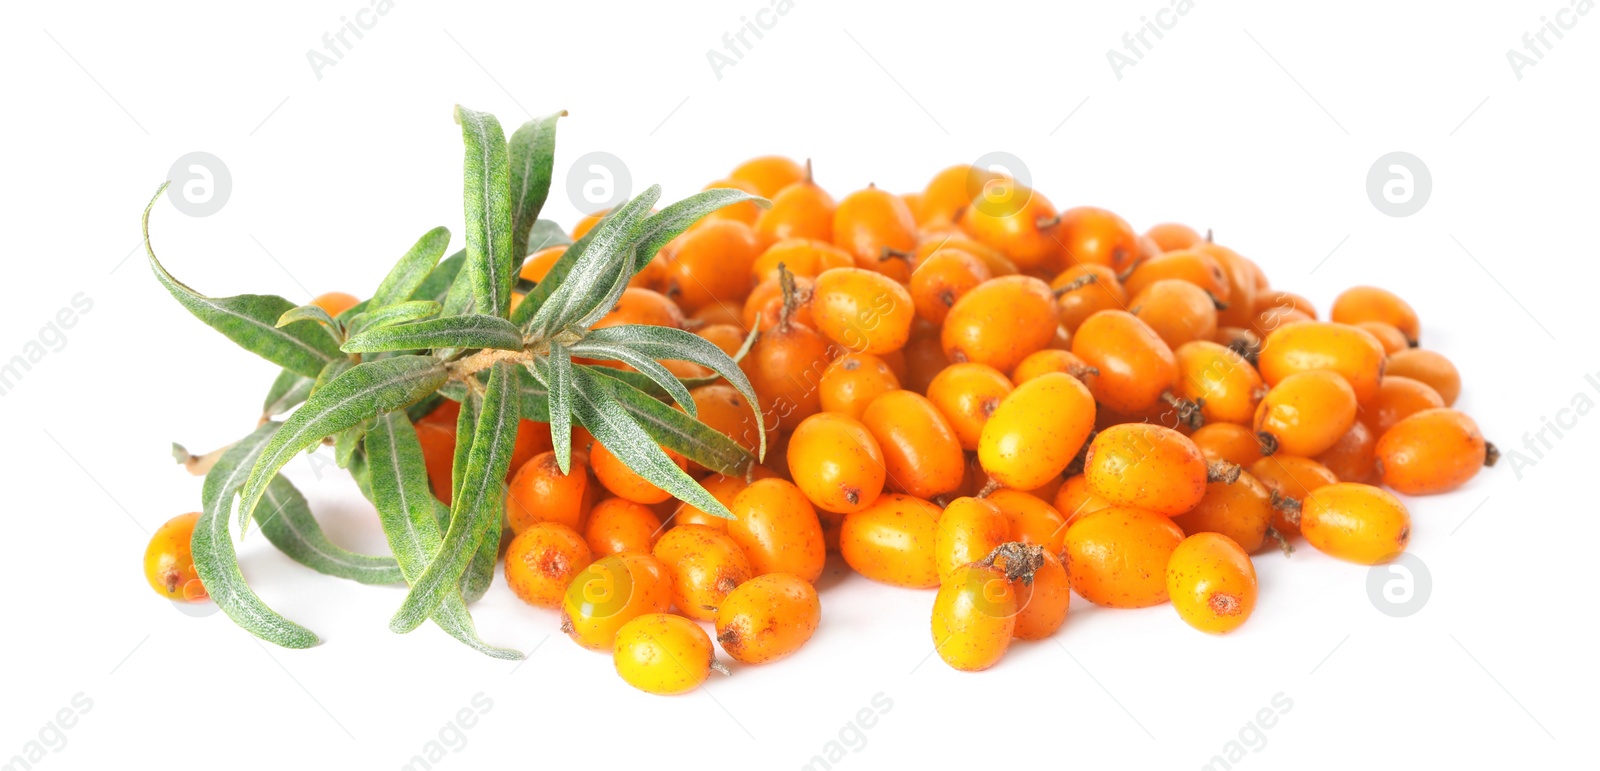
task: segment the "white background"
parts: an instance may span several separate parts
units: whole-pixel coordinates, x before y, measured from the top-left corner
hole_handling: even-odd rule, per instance
[[[1569,2],[1284,4],[1200,2],[1135,66],[1115,77],[1105,54],[1168,2],[1086,4],[796,3],[737,65],[715,75],[705,55],[766,0],[657,4],[419,2],[402,0],[319,79],[305,57],[366,3],[59,3],[7,8],[0,46],[7,279],[0,358],[11,358],[78,292],[94,303],[57,349],[4,396],[5,578],[0,763],[23,750],[80,691],[94,703],[37,767],[401,768],[481,692],[493,705],[436,768],[618,766],[800,769],[841,734],[853,746],[834,768],[973,767],[1025,759],[1028,767],[1202,768],[1280,693],[1293,703],[1235,768],[1574,767],[1596,725],[1592,555],[1597,532],[1593,486],[1600,417],[1582,417],[1530,465],[1506,463],[1451,494],[1412,501],[1414,553],[1430,570],[1433,591],[1421,613],[1397,620],[1377,611],[1366,590],[1368,570],[1314,553],[1260,556],[1261,604],[1239,633],[1216,639],[1186,628],[1169,607],[1114,612],[1079,602],[1055,639],[1017,646],[989,673],[960,675],[930,656],[929,593],[878,586],[829,566],[821,631],[801,653],[672,700],[642,695],[557,632],[555,614],[522,606],[499,584],[474,611],[485,639],[534,651],[520,667],[476,655],[429,626],[402,638],[385,629],[402,591],[345,584],[290,564],[257,536],[241,546],[244,570],[266,602],[324,636],[323,646],[299,653],[263,646],[221,616],[187,618],[148,591],[139,569],[149,530],[198,505],[200,482],[171,463],[169,441],[209,450],[250,431],[274,367],[239,351],[176,306],[137,253],[139,211],[179,155],[207,150],[232,170],[232,198],[214,217],[188,218],[164,201],[154,214],[155,245],[174,274],[209,295],[270,291],[299,302],[331,288],[363,293],[421,232],[443,223],[460,235],[460,135],[449,114],[455,102],[498,113],[506,125],[565,108],[549,215],[569,225],[580,212],[562,184],[574,158],[599,149],[626,160],[637,190],[660,181],[668,201],[697,190],[749,156],[770,152],[815,158],[818,180],[838,195],[868,184],[912,191],[943,166],[1002,149],[1026,160],[1037,187],[1059,205],[1107,205],[1140,227],[1171,218],[1206,227],[1321,307],[1352,283],[1381,283],[1410,299],[1425,320],[1424,342],[1454,358],[1465,375],[1461,406],[1508,452],[1579,396],[1600,402],[1584,373],[1600,373],[1595,337],[1596,90],[1600,13],[1591,12],[1518,80],[1505,53]],[[338,543],[381,554],[382,535],[348,478],[298,461],[288,470]],[[1391,219],[1368,202],[1364,179],[1374,159],[1395,149],[1417,154],[1432,171],[1432,198],[1416,216]],[[845,727],[881,692],[893,705],[861,733]]]

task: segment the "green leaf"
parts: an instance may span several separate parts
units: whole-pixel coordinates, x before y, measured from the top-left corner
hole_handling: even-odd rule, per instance
[[[310,321],[321,325],[337,343],[342,339],[341,325],[321,307],[313,304],[308,304],[295,307],[283,313],[276,322],[275,326],[280,329],[292,323],[303,321]]]
[[[358,364],[326,384],[274,432],[256,460],[242,494],[241,515],[247,522],[271,479],[297,453],[319,442],[325,437],[351,427],[367,418],[409,405],[438,389],[449,376],[442,361],[428,356],[397,356]]]
[[[730,188],[712,188],[695,194],[676,202],[649,216],[644,223],[644,236],[638,247],[633,273],[637,273],[649,262],[660,249],[706,215],[725,207],[746,201],[754,201],[762,208],[771,208],[770,200],[739,190]]]
[[[478,313],[504,317],[508,311],[515,272],[515,261],[525,255],[512,253],[511,179],[505,135],[497,119],[492,115],[458,106],[455,111],[455,121],[461,125],[465,147],[464,186],[468,275],[472,283],[474,307]]]
[[[562,474],[570,473],[571,437],[571,395],[573,366],[569,351],[558,343],[551,343],[549,356],[534,360],[536,368],[533,372],[545,384],[548,403],[548,414],[553,448]]]
[[[680,329],[650,325],[631,324],[614,326],[590,331],[583,339],[583,344],[628,348],[644,356],[654,359],[684,360],[707,367],[729,381],[751,405],[758,405],[759,401],[747,377],[734,360],[709,340]],[[762,421],[757,421],[760,435],[758,457],[765,458],[766,440]]]
[[[615,360],[632,367],[655,384],[692,416],[698,416],[698,410],[687,388],[678,378],[653,358],[625,345],[591,341],[587,338],[572,345],[569,352],[573,355],[602,360]]]
[[[354,366],[355,362],[346,356],[330,361],[318,375],[312,385],[310,395],[314,395],[324,386]]]
[[[464,265],[466,254],[464,248],[446,258],[430,271],[422,283],[412,294],[409,299],[416,300],[431,301],[444,304],[456,279]]]
[[[422,575],[430,558],[437,550],[442,540],[434,511],[440,506],[430,490],[421,447],[410,421],[401,412],[391,412],[377,419],[365,442],[372,501],[378,511],[384,532],[405,579],[410,583]],[[491,646],[479,639],[462,597],[450,592],[431,616],[434,623],[447,633],[474,649],[496,658],[514,660],[524,658],[520,652]]]
[[[254,513],[263,535],[281,551],[298,562],[322,573],[366,584],[382,585],[399,583],[404,580],[394,557],[361,555],[336,546],[329,540],[312,514],[306,500],[288,479],[280,475],[273,478],[263,499],[263,505]]]
[[[413,630],[435,611],[450,593],[459,591],[459,580],[482,542],[498,525],[503,515],[504,499],[502,488],[512,452],[519,420],[513,366],[503,361],[494,363],[484,395],[461,488],[453,499],[451,520],[442,544],[422,574],[412,585],[409,593],[390,623],[391,630],[403,633]]]
[[[349,469],[365,435],[366,426],[362,423],[339,432],[335,434],[334,452],[337,465],[341,468]]]
[[[526,327],[536,338],[545,338],[599,307],[609,308],[612,303],[601,303],[606,290],[614,286],[619,272],[630,274],[626,268],[631,268],[630,255],[640,239],[644,220],[660,193],[660,187],[653,185],[601,221],[593,230],[593,239],[571,265],[570,270],[548,294]],[[530,299],[551,282],[548,275]]]
[[[493,521],[474,554],[460,581],[460,593],[464,601],[469,604],[474,603],[481,599],[492,584],[498,560],[503,527],[503,513],[504,504],[502,496],[501,510],[502,516]]]
[[[596,234],[596,228],[591,228],[584,236],[571,243],[546,273],[511,314],[510,320],[526,331],[529,327],[529,322],[548,297],[570,272],[572,267],[586,250]],[[610,217],[610,212],[600,222]]]
[[[613,378],[595,368],[587,368],[600,377],[610,379],[609,385],[621,404],[656,442],[708,468],[726,475],[743,475],[755,461],[754,456],[743,446],[724,434],[620,380]]]
[[[450,241],[450,232],[446,227],[440,226],[426,233],[405,253],[382,281],[369,302],[369,312],[383,309],[389,306],[406,301],[422,286],[443,255]]]
[[[530,232],[548,196],[552,175],[557,119],[566,115],[566,110],[555,114],[527,121],[512,134],[508,146],[512,218],[512,255],[518,261],[530,253]]]
[[[229,526],[231,505],[262,447],[278,429],[279,424],[269,422],[264,424],[221,456],[206,476],[202,492],[202,513],[191,536],[191,549],[197,574],[212,600],[238,625],[261,639],[288,648],[308,648],[321,642],[314,633],[274,612],[248,587],[240,570]]]
[[[348,323],[350,335],[354,336],[365,330],[382,328],[388,326],[425,319],[439,314],[442,309],[441,303],[430,301],[405,301],[388,305],[380,309],[366,312],[351,318]]]
[[[546,219],[540,219],[535,221],[527,238],[526,248],[530,254],[555,246],[569,246],[574,242],[559,223]]]
[[[491,315],[465,315],[445,317],[366,330],[346,341],[342,350],[351,353],[364,353],[388,351],[454,348],[487,348],[516,351],[523,349],[523,340],[520,330],[508,320]]]
[[[262,415],[269,418],[283,413],[303,402],[309,395],[315,380],[286,369],[276,377],[263,403]]]
[[[451,488],[447,497],[452,502],[459,500],[460,491],[470,459],[478,419],[481,413],[483,404],[483,391],[471,391],[461,400],[458,412],[452,460]]]
[[[732,513],[667,456],[652,436],[641,427],[621,402],[626,398],[611,381],[582,367],[573,367],[572,410],[585,428],[614,455],[637,474],[681,500],[717,516],[732,519]]]
[[[240,295],[224,298],[213,298],[202,295],[174,278],[161,264],[154,253],[149,234],[149,214],[170,183],[164,183],[144,211],[142,222],[144,242],[150,265],[157,278],[175,299],[195,316],[245,349],[298,374],[314,377],[329,360],[339,356],[337,344],[324,328],[311,321],[296,322],[281,328],[276,327],[277,320],[296,305],[282,298],[270,295]]]

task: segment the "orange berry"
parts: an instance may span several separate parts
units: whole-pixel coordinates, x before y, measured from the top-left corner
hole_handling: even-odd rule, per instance
[[[590,464],[597,478],[605,488],[618,497],[640,504],[657,504],[672,498],[671,494],[645,479],[618,458],[602,444],[596,443],[591,451]],[[681,469],[687,469],[687,460],[680,455],[669,450],[666,455]]]
[[[1234,482],[1218,481],[1208,483],[1204,497],[1188,512],[1172,517],[1172,521],[1190,536],[1200,533],[1218,533],[1228,537],[1243,549],[1245,553],[1254,553],[1260,550],[1266,541],[1266,532],[1272,521],[1275,511],[1270,490],[1248,472],[1242,472]]]
[[[740,366],[751,382],[760,400],[769,430],[794,426],[822,409],[818,387],[822,374],[833,357],[828,339],[800,322],[790,320],[787,324],[781,321],[764,329],[748,355],[740,361]]]
[[[736,517],[728,523],[728,533],[746,554],[756,575],[788,573],[813,582],[821,575],[826,553],[821,525],[813,506],[795,484],[779,479],[767,479],[754,482],[736,495],[731,509]]]
[[[1225,346],[1206,340],[1195,340],[1177,347],[1174,352],[1179,372],[1174,392],[1181,398],[1200,405],[1201,413],[1208,424],[1215,422],[1246,424],[1252,422],[1264,385],[1257,371],[1243,356]]]
[[[1300,527],[1308,542],[1318,550],[1337,558],[1368,565],[1389,561],[1407,548],[1410,534],[1410,517],[1405,505],[1388,492],[1369,485],[1353,483],[1337,483],[1320,488],[1302,503]]]
[[[1313,457],[1329,449],[1345,434],[1356,420],[1357,407],[1355,394],[1346,380],[1333,371],[1313,370],[1295,373],[1284,378],[1269,390],[1258,406],[1253,426],[1271,448],[1293,455]]]
[[[600,558],[579,572],[567,589],[562,602],[562,631],[583,647],[595,651],[612,651],[618,629],[641,615],[666,612],[671,604],[671,580],[664,565],[650,554],[627,552]]]
[[[1385,377],[1399,376],[1411,378],[1425,383],[1434,389],[1444,401],[1444,406],[1453,406],[1461,390],[1460,374],[1450,360],[1435,351],[1414,348],[1390,355],[1385,370]]]
[[[1418,495],[1441,493],[1458,488],[1474,477],[1482,467],[1493,463],[1499,455],[1485,441],[1475,421],[1464,413],[1447,407],[1420,411],[1400,421],[1381,435],[1376,448],[1377,462],[1383,483],[1403,494]]]
[[[568,526],[551,522],[541,522],[529,526],[513,538],[506,551],[504,573],[508,586],[524,602],[538,607],[559,608],[565,592],[576,576],[592,562],[592,553],[582,536]]]
[[[899,380],[880,357],[863,353],[848,353],[834,360],[824,371],[819,386],[822,411],[843,414],[859,420],[870,402],[880,395],[899,389]]]
[[[963,450],[976,450],[980,441],[981,431],[1001,402],[1014,389],[1011,381],[992,367],[980,363],[967,362],[945,366],[926,388],[927,395],[950,425]]]
[[[945,353],[941,339],[941,328],[919,319],[913,322],[910,338],[901,353],[904,361],[905,374],[898,374],[904,388],[919,392],[926,392],[932,381],[942,370],[952,363]]]
[[[960,298],[950,310],[942,327],[941,340],[945,354],[952,362],[970,361],[986,364],[1003,372],[1009,371],[1028,355],[1044,348],[1049,344],[1056,330],[1055,300],[1049,286],[1039,279],[1018,275],[994,278],[979,285]]]
[[[1114,270],[1108,266],[1091,264],[1085,265],[1080,264],[1068,268],[1051,281],[1051,287],[1056,296],[1058,317],[1062,325],[1070,332],[1075,332],[1088,317],[1102,310],[1127,310],[1129,298]]]
[[[817,275],[813,291],[812,310],[818,331],[851,351],[878,354],[902,348],[908,339],[915,308],[910,294],[904,286],[879,273],[857,268],[835,268]]]
[[[899,390],[886,393],[873,400],[862,414],[861,422],[873,434],[883,454],[888,489],[922,498],[929,498],[955,491],[961,484],[964,472],[964,458],[956,435],[935,405],[925,397],[910,391]]]
[[[1063,249],[1056,235],[1060,228],[1060,216],[1047,198],[1007,177],[999,177],[982,185],[981,191],[961,213],[959,223],[964,231],[977,240],[1001,252],[1022,269],[1060,270],[1063,259]]]
[[[649,507],[621,498],[611,498],[598,502],[592,508],[583,535],[593,556],[598,558],[624,552],[649,553],[661,528],[661,522]]]
[[[941,324],[957,300],[977,286],[994,276],[988,267],[976,257],[957,248],[944,248],[934,252],[918,263],[911,276],[909,287],[917,315],[933,324]]]
[[[586,453],[573,449],[568,474],[562,474],[554,451],[548,451],[535,456],[519,468],[508,487],[505,505],[507,521],[514,533],[519,534],[541,522],[560,524],[575,531],[581,531],[590,510],[593,495],[588,474],[589,459]]]
[[[1087,383],[1096,401],[1115,412],[1133,413],[1150,408],[1176,384],[1179,373],[1176,357],[1170,348],[1151,327],[1125,311],[1100,311],[1086,319],[1073,335],[1072,352],[1098,371]]]
[[[736,543],[725,531],[702,525],[680,524],[662,534],[654,545],[652,553],[666,568],[671,577],[673,604],[686,616],[701,621],[714,621],[718,609],[734,589],[754,577],[753,569],[748,559]]]
[[[1336,323],[1357,324],[1361,322],[1382,322],[1393,326],[1403,334],[1410,345],[1415,345],[1420,339],[1420,323],[1414,309],[1400,297],[1387,290],[1370,286],[1357,286],[1343,292],[1336,298],[1330,311],[1330,319]]]
[[[1248,472],[1279,497],[1294,502],[1301,503],[1314,492],[1327,485],[1338,483],[1339,479],[1331,470],[1314,460],[1290,455],[1274,455],[1262,458],[1248,468]],[[1272,527],[1286,538],[1299,534],[1299,526],[1288,519],[1281,510],[1274,510]]]
[[[1196,248],[1165,253],[1135,265],[1123,280],[1123,287],[1131,296],[1136,296],[1147,287],[1157,281],[1171,279],[1186,281],[1209,293],[1218,302],[1229,303],[1231,299],[1231,286],[1227,275],[1216,258]]]
[[[916,219],[920,223],[952,223],[957,219],[988,182],[1004,178],[1000,174],[968,164],[958,164],[943,169],[932,178],[922,192],[920,216]]]
[[[814,633],[820,622],[820,604],[816,590],[809,582],[792,575],[778,573],[756,577],[740,585],[719,605],[715,615],[717,639],[726,653],[735,660],[745,664],[760,664],[780,659],[798,650]]]
[[[1064,373],[1085,382],[1094,373],[1091,367],[1079,357],[1068,350],[1050,348],[1033,353],[1018,363],[1011,373],[1012,382],[1018,385],[1048,373]]]
[[[760,254],[752,265],[751,272],[756,283],[763,282],[778,277],[778,266],[782,265],[797,277],[814,277],[830,269],[842,267],[852,267],[855,263],[852,255],[827,241],[808,238],[792,237],[777,241]]]
[[[1010,526],[1009,540],[1040,545],[1047,551],[1055,553],[1060,551],[1067,529],[1065,517],[1051,505],[1037,496],[1018,490],[1003,488],[992,492],[986,499],[997,507],[1006,516]]]
[[[1222,269],[1229,287],[1229,295],[1223,306],[1217,309],[1218,326],[1247,327],[1255,318],[1256,279],[1260,268],[1254,263],[1231,249],[1209,242],[1203,242],[1194,246],[1194,250],[1212,257]]]
[[[1089,487],[1085,476],[1081,473],[1065,478],[1053,497],[1053,506],[1063,517],[1068,528],[1079,517],[1111,507],[1111,503],[1095,494]]]
[[[1197,244],[1201,243],[1205,240],[1200,233],[1190,226],[1178,223],[1160,223],[1151,227],[1145,232],[1145,236],[1151,239],[1164,252],[1191,248]]]
[[[1346,380],[1354,391],[1358,404],[1367,404],[1377,395],[1379,382],[1384,372],[1385,353],[1379,341],[1369,333],[1356,327],[1330,322],[1309,321],[1280,327],[1267,335],[1258,358],[1258,368],[1266,384],[1273,387],[1290,374],[1315,370],[1327,370],[1338,374]]]
[[[753,158],[738,165],[729,175],[730,179],[744,182],[754,189],[755,193],[769,199],[776,195],[785,188],[810,177],[806,167],[786,157],[775,155],[767,155]]]
[[[859,510],[872,504],[882,491],[886,476],[884,454],[872,432],[859,420],[838,413],[821,413],[802,422],[793,432],[787,450],[787,463],[795,482],[812,503],[828,512],[846,513]]]
[[[1194,431],[1190,436],[1207,461],[1224,461],[1245,467],[1249,467],[1263,456],[1260,440],[1256,433],[1247,426],[1234,423],[1210,422]]]
[[[1081,596],[1097,605],[1126,608],[1146,607],[1166,602],[1169,597],[1165,576],[1170,557],[1184,537],[1183,532],[1166,517],[1136,508],[1115,506],[1078,518],[1066,532],[1063,560],[1071,587]]]
[[[1055,633],[1067,620],[1071,597],[1070,585],[1065,569],[1056,554],[1048,549],[1041,548],[1037,553],[1041,561],[1030,577],[1021,577],[1012,581],[1013,589],[1017,596],[1019,608],[1013,633],[1015,638],[1025,640],[1042,640]],[[1005,560],[997,560],[997,564],[1004,565]]]
[[[847,564],[867,578],[892,585],[913,588],[931,588],[939,585],[935,545],[941,510],[932,503],[907,495],[887,494],[880,496],[871,506],[845,515],[840,535],[840,552]]]
[[[762,250],[755,232],[743,222],[723,219],[711,221],[690,230],[667,244],[661,251],[666,277],[666,295],[690,313],[713,302],[735,302],[743,298],[751,289],[750,273],[755,260]]]
[[[1197,340],[1208,340],[1215,334],[1217,327],[1217,314],[1216,303],[1206,291],[1186,281],[1175,279],[1164,279],[1153,282],[1146,286],[1131,300],[1130,311],[1147,324],[1172,348]]]
[[[1387,354],[1391,355],[1409,349],[1410,345],[1404,334],[1391,324],[1373,321],[1363,321],[1353,325],[1368,332],[1378,339]]]
[[[1014,587],[1003,569],[980,563],[972,563],[960,567],[950,579],[942,583],[935,598],[931,621],[932,637],[940,658],[953,668],[962,671],[981,671],[997,663],[1008,648],[1014,633],[1019,606]]]
[[[319,295],[312,300],[310,304],[317,306],[332,317],[337,317],[360,302],[359,298],[347,293],[335,291]]]
[[[1112,426],[1100,432],[1091,443],[1085,457],[1084,474],[1090,489],[1097,495],[1117,506],[1132,506],[1167,516],[1182,514],[1198,503],[1204,496],[1208,478],[1207,464],[1199,450],[1191,440],[1174,430],[1150,424],[1129,423]]]
[[[833,221],[837,204],[829,194],[810,179],[809,164],[806,178],[783,188],[771,196],[771,206],[761,213],[755,224],[758,235],[769,242],[798,238],[814,239],[820,242],[831,242],[833,235]]]
[[[1378,436],[1365,424],[1358,419],[1351,427],[1334,445],[1314,458],[1336,475],[1339,481],[1369,483],[1375,481],[1377,475],[1376,462],[1376,445]]]
[[[200,516],[200,512],[192,512],[174,518],[163,524],[151,537],[144,556],[144,572],[148,583],[159,595],[176,602],[200,602],[210,599],[194,567],[191,546],[194,528]]]
[[[904,201],[895,194],[873,187],[849,193],[839,202],[834,214],[833,229],[834,243],[854,255],[857,267],[883,274],[903,283],[910,275],[909,259],[918,245],[916,222]]]
[[[1025,490],[1039,487],[1060,474],[1076,457],[1094,426],[1095,404],[1088,388],[1075,378],[1062,373],[1049,373],[1023,383],[1005,397],[982,427],[977,454],[985,471],[1001,485]]]
[[[1067,264],[1101,265],[1120,271],[1131,265],[1138,254],[1138,236],[1130,225],[1118,215],[1105,209],[1089,206],[1079,206],[1062,211],[1060,219],[1059,235],[1067,260]]]
[[[1369,426],[1375,436],[1381,436],[1401,420],[1423,410],[1446,407],[1444,400],[1431,386],[1409,377],[1388,375],[1380,382],[1377,396],[1360,410],[1359,418]]]
[[[934,554],[938,577],[942,581],[946,581],[965,565],[982,559],[995,549],[1010,540],[1011,526],[1010,520],[993,501],[970,497],[960,497],[950,502],[938,518],[934,542]]]
[[[1247,620],[1255,607],[1258,591],[1255,570],[1246,550],[1225,535],[1214,533],[1201,533],[1187,537],[1173,552],[1166,569],[1167,589],[1176,610],[1185,623],[1203,632],[1224,634],[1237,628]]]

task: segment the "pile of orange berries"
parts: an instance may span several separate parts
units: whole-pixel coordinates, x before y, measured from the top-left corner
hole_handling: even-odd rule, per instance
[[[718,211],[660,250],[600,324],[655,324],[689,329],[734,355],[754,328],[760,333],[740,364],[760,399],[753,405],[723,382],[692,389],[700,419],[754,451],[762,420],[770,442],[764,462],[742,477],[723,476],[675,458],[735,515],[728,521],[673,500],[576,427],[571,473],[560,473],[545,424],[524,421],[507,493],[506,580],[520,599],[561,612],[561,627],[583,647],[612,652],[623,678],[646,691],[675,694],[698,686],[716,665],[706,622],[726,655],[745,665],[780,659],[806,643],[821,619],[815,583],[831,551],[872,581],[933,590],[932,635],[940,658],[959,670],[983,670],[1000,660],[1012,639],[1047,638],[1065,623],[1072,592],[1099,606],[1133,608],[1171,602],[1183,621],[1204,632],[1227,633],[1250,617],[1258,591],[1251,554],[1288,548],[1297,537],[1333,557],[1376,564],[1405,551],[1412,527],[1405,504],[1378,484],[1408,495],[1444,492],[1462,485],[1495,456],[1470,417],[1449,408],[1461,388],[1458,372],[1445,356],[1419,347],[1419,317],[1405,301],[1381,288],[1355,287],[1340,295],[1324,319],[1299,295],[1273,289],[1256,263],[1181,224],[1157,224],[1142,235],[1111,211],[1092,207],[1061,209],[1009,178],[963,164],[943,170],[921,192],[899,195],[870,186],[836,200],[792,159],[762,156],[708,187],[735,187],[771,199],[770,209],[746,202]],[[434,489],[448,495],[456,418],[451,402],[418,424]],[[566,247],[531,254],[521,276],[538,282]],[[684,379],[711,375],[693,363],[661,362]],[[577,223],[574,238],[598,222],[598,213]]]

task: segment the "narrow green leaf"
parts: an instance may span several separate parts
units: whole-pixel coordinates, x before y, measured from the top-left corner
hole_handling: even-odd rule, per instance
[[[262,415],[269,418],[283,413],[303,402],[309,395],[315,380],[284,368],[274,381],[263,403]]]
[[[731,512],[667,456],[655,439],[638,424],[632,415],[621,403],[622,397],[611,381],[582,367],[574,367],[572,373],[572,398],[573,412],[585,428],[614,455],[637,474],[681,500],[717,516],[731,518]]]
[[[530,233],[548,196],[552,175],[557,119],[566,115],[566,110],[555,114],[527,121],[512,134],[508,146],[512,218],[512,256],[519,261],[530,253]]]
[[[498,120],[492,115],[458,106],[455,111],[456,122],[461,125],[465,145],[464,186],[467,255],[467,271],[472,283],[474,307],[478,313],[504,318],[509,307],[514,276],[514,261],[525,255],[512,253],[511,181],[506,139]]]
[[[656,442],[706,467],[723,474],[738,475],[745,473],[755,461],[754,456],[734,439],[679,411],[620,380],[610,378],[597,368],[587,368],[594,374],[612,381],[608,384],[620,403]]]
[[[434,511],[440,506],[430,491],[421,447],[411,423],[401,412],[390,412],[378,418],[365,441],[371,496],[392,551],[407,582],[413,582],[422,575],[430,558],[442,541]],[[444,631],[474,649],[496,658],[514,660],[524,658],[520,652],[491,646],[479,639],[462,597],[448,593],[431,618]]]
[[[651,325],[630,324],[614,326],[590,331],[582,340],[586,344],[628,348],[650,358],[684,360],[707,367],[727,380],[753,405],[760,404],[747,377],[734,359],[708,340],[683,330]],[[758,457],[765,458],[766,442],[764,427],[759,422],[760,434]]]
[[[533,371],[545,385],[548,404],[548,412],[553,448],[562,474],[570,473],[571,449],[571,394],[573,366],[569,351],[558,343],[551,343],[549,356],[534,361],[537,368]]]
[[[240,516],[247,521],[272,478],[296,453],[319,442],[325,437],[355,425],[364,419],[409,405],[438,389],[449,376],[444,364],[435,358],[426,356],[398,356],[358,364],[325,385],[281,425],[262,450],[252,469],[242,494]]]
[[[500,505],[502,516],[494,519],[490,525],[461,578],[459,591],[464,601],[470,605],[482,598],[492,584],[498,560],[503,527],[504,497]]]
[[[461,400],[457,417],[455,440],[452,461],[451,488],[447,497],[451,503],[459,499],[460,491],[470,460],[477,423],[483,407],[483,393],[479,391],[470,392]]]
[[[388,326],[425,319],[439,314],[442,309],[441,303],[430,301],[405,301],[388,305],[380,309],[366,312],[353,317],[348,322],[349,334],[353,336],[365,330],[382,328]]]
[[[275,327],[282,328],[290,324],[301,321],[310,321],[319,324],[328,331],[337,343],[342,337],[341,328],[338,322],[321,307],[313,304],[309,304],[296,307],[284,312],[275,323]]]
[[[426,233],[404,254],[382,281],[369,302],[369,311],[377,311],[407,300],[421,287],[444,254],[450,240],[450,232],[446,227],[440,226]]]
[[[347,356],[330,361],[317,376],[313,382],[309,395],[314,395],[324,386],[354,366],[355,362]]]
[[[313,378],[330,359],[339,356],[337,344],[324,328],[311,321],[296,322],[279,329],[275,324],[283,314],[297,306],[283,298],[270,295],[240,295],[224,298],[213,298],[202,295],[174,278],[161,264],[154,253],[149,234],[149,220],[152,209],[170,183],[164,183],[145,209],[142,220],[144,243],[150,266],[160,282],[176,300],[195,316],[245,349],[298,374]]]
[[[660,249],[706,215],[725,207],[746,201],[754,201],[762,208],[770,208],[771,204],[769,200],[740,190],[728,188],[714,188],[702,191],[676,202],[649,216],[644,223],[643,238],[639,245],[633,272],[637,273],[651,260]]]
[[[534,222],[528,237],[526,248],[530,254],[555,246],[570,246],[574,241],[559,223],[546,219],[539,219]]]
[[[264,536],[281,551],[298,562],[322,573],[366,584],[382,585],[399,583],[404,580],[394,557],[362,555],[337,546],[329,540],[312,514],[306,500],[288,479],[280,475],[275,477],[269,484],[261,507],[256,510],[255,516]]]
[[[340,468],[349,469],[360,446],[364,437],[366,428],[364,422],[335,433],[334,451],[336,463]]]
[[[445,317],[366,330],[346,341],[342,350],[351,353],[449,348],[490,348],[504,350],[522,350],[523,340],[520,330],[507,319],[488,315],[446,316]]]
[[[231,505],[262,447],[277,430],[280,424],[268,422],[224,453],[207,474],[202,488],[202,513],[191,536],[191,549],[197,574],[212,600],[238,625],[261,639],[288,648],[308,648],[321,642],[314,633],[274,612],[248,587],[240,570],[229,526]]]
[[[452,287],[464,266],[466,254],[464,248],[446,258],[430,271],[422,283],[412,294],[409,299],[431,301],[444,305]]]
[[[570,272],[572,267],[593,242],[597,228],[591,228],[584,236],[571,243],[546,273],[511,314],[510,320],[526,331],[532,318],[548,297]],[[600,222],[610,217],[610,212]]]
[[[435,611],[450,593],[459,591],[459,580],[485,537],[495,529],[503,515],[504,498],[502,490],[518,427],[517,399],[512,364],[502,361],[493,365],[483,399],[483,407],[474,430],[474,440],[461,487],[453,501],[450,525],[436,554],[411,589],[390,624],[392,630],[403,633],[413,630]]]
[[[595,342],[585,339],[572,345],[570,351],[572,355],[601,360],[615,360],[632,367],[654,383],[692,416],[698,416],[698,410],[687,388],[678,378],[653,358],[625,345]]]
[[[601,305],[595,301],[601,290],[614,286],[618,271],[625,272],[631,267],[629,255],[640,239],[644,220],[661,193],[659,186],[653,185],[599,223],[593,230],[594,238],[572,265],[570,270],[548,294],[526,327],[538,338],[545,338]],[[536,294],[550,281],[546,281],[536,288]]]

